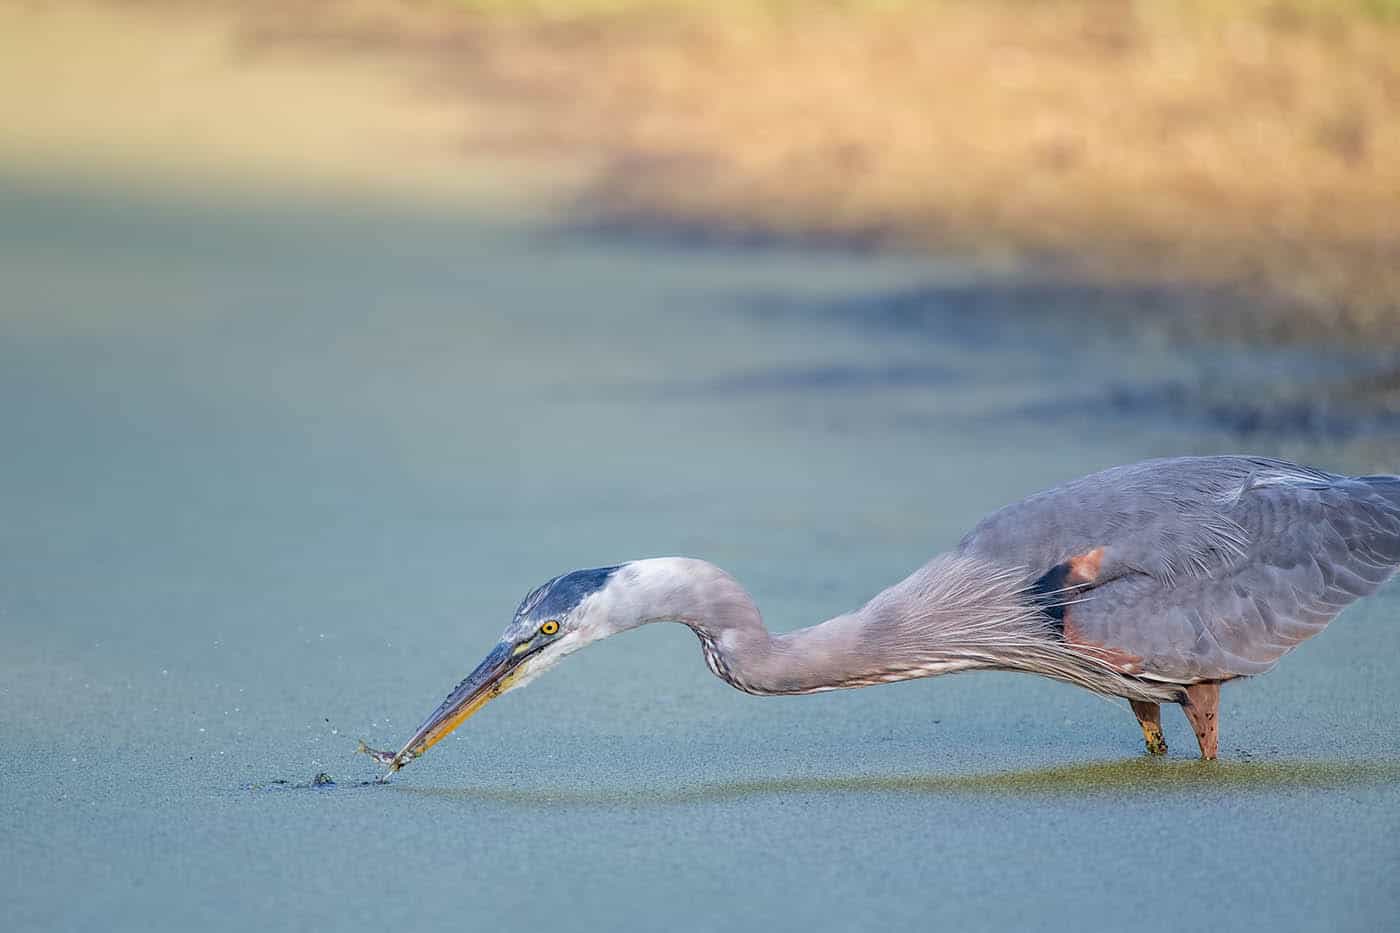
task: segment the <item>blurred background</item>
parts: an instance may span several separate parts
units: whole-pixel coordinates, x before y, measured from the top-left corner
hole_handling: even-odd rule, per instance
[[[808,697],[753,700],[712,679],[689,632],[657,625],[595,648],[493,707],[385,787],[355,741],[396,747],[493,642],[524,592],[560,571],[667,553],[709,558],[743,580],[778,631],[838,614],[905,575],[999,505],[1082,473],[1151,456],[1245,451],[1358,473],[1400,471],[1400,6],[1390,0],[988,0],[721,0],[310,0],[301,4],[0,0],[0,745],[11,826],[0,846],[8,929],[475,927],[592,929],[1083,928],[1087,926],[1381,929],[1400,911],[1397,594],[1360,604],[1267,678],[1226,689],[1221,767],[1202,770],[1183,719],[1167,711],[1168,761],[1145,761],[1129,711],[1057,683],[995,673]]]

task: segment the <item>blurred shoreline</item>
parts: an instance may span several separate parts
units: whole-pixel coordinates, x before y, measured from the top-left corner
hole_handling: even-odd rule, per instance
[[[557,3],[364,1],[229,5],[95,0],[67,4],[21,3],[0,9],[0,103],[10,127],[0,148],[0,169],[150,179],[155,186],[223,186],[408,198],[426,204],[537,204],[578,222],[719,236],[822,239],[964,259],[974,267],[1086,281],[1215,287],[1242,294],[1239,313],[1203,312],[1182,325],[1197,336],[1394,347],[1400,336],[1400,27],[1384,3],[1116,3],[1076,0],[1047,3],[724,3],[703,7],[653,0]]]

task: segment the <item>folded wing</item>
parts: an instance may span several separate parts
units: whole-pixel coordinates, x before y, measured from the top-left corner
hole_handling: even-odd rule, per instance
[[[1233,457],[1153,461],[1094,475],[1021,502],[989,517],[962,541],[965,552],[1014,561],[1043,582],[1041,597],[1059,619],[1066,641],[1140,676],[1185,683],[1262,673],[1299,642],[1317,633],[1349,603],[1378,589],[1400,565],[1400,477],[1340,477],[1273,460]]]

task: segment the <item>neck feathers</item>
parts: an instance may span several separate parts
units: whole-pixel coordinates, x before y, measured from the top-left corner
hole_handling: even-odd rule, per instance
[[[644,559],[621,566],[608,592],[615,631],[657,621],[678,621],[696,631],[711,671],[740,690],[759,695],[803,694],[917,678],[976,668],[1031,671],[1104,693],[1124,694],[1121,674],[1070,649],[1053,629],[1053,623],[1029,597],[1029,582],[1023,573],[966,556],[947,554],[937,557],[903,581],[877,595],[860,609],[813,626],[770,636],[751,597],[733,577],[706,561],[683,558]]]
[[[1032,582],[1022,570],[959,554],[945,554],[935,558],[901,582],[877,595],[858,611],[774,639],[776,656],[789,655],[774,667],[785,675],[769,679],[782,692],[807,692],[884,683],[973,669],[1031,672],[1071,683],[1099,693],[1157,701],[1175,696],[1175,688],[1127,677],[1102,659],[1070,647],[1040,604],[1032,598]]]
[[[755,603],[739,582],[720,568],[703,560],[672,557],[634,561],[618,568],[615,586],[609,588],[614,602],[608,609],[617,630],[660,621],[680,622],[693,629],[700,641],[706,662],[713,673],[742,690],[758,693],[745,675],[752,662],[770,652],[770,638]]]
[[[770,693],[806,693],[892,682],[997,665],[998,651],[1019,640],[1031,641],[1043,627],[1038,610],[1026,600],[1022,575],[962,557],[945,555],[930,562],[900,583],[884,591],[856,611],[774,638],[773,658],[768,659]]]
[[[609,616],[618,621],[613,631],[657,621],[680,621],[698,634],[709,669],[740,690],[759,695],[801,694],[902,680],[982,666],[986,658],[973,650],[979,643],[996,639],[1005,626],[1037,614],[1025,599],[1019,576],[986,571],[967,558],[947,557],[935,560],[898,585],[881,593],[859,610],[810,627],[774,636],[766,630],[753,599],[733,577],[709,562],[685,558],[664,558],[636,561],[619,567],[610,590]]]

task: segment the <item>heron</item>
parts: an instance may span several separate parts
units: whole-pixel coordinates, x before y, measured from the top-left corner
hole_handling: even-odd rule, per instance
[[[1192,727],[1203,759],[1217,759],[1220,685],[1267,672],[1291,649],[1321,631],[1346,605],[1379,589],[1400,565],[1400,476],[1348,476],[1257,456],[1163,458],[1104,470],[1036,494],[990,514],[948,550],[855,610],[811,626],[775,635],[767,630],[755,602],[735,578],[709,561],[682,557],[650,558],[559,575],[526,595],[494,649],[448,695],[397,753],[373,752],[390,775],[421,755],[495,698],[533,680],[565,657],[595,641],[654,622],[683,623],[698,637],[705,662],[716,676],[743,692],[759,696],[810,694],[973,670],[1029,672],[1129,701],[1150,755],[1166,754],[1160,705],[1179,704]]]

